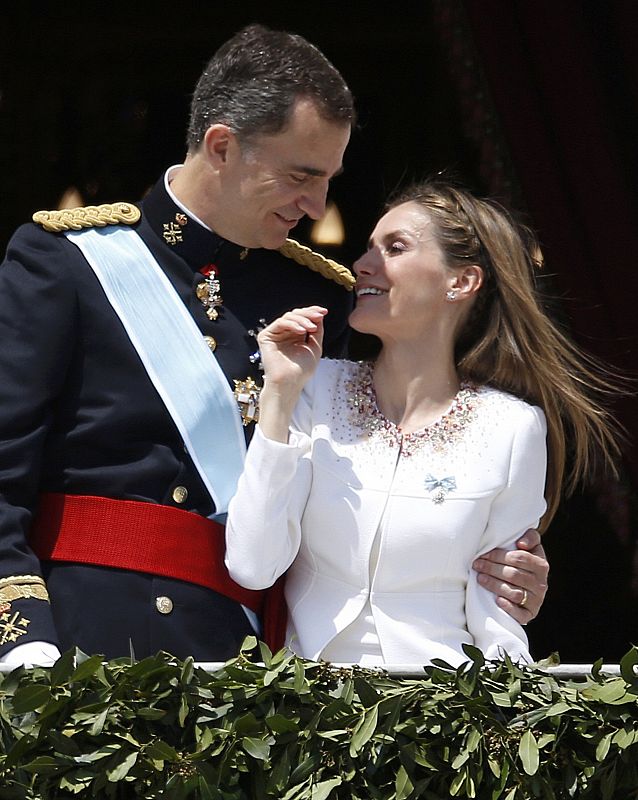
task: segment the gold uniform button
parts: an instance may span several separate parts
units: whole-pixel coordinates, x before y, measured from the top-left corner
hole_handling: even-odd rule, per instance
[[[204,337],[205,341],[210,350],[214,352],[217,346],[217,343],[214,337],[207,335],[205,336]]]
[[[173,601],[169,597],[165,596],[158,596],[155,602],[156,608],[159,613],[166,615],[171,613],[174,606]]]
[[[172,497],[175,502],[179,504],[183,504],[186,500],[188,496],[188,490],[183,486],[178,486],[173,489]]]

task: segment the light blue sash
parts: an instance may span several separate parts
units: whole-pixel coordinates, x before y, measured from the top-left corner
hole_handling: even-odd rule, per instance
[[[243,467],[246,447],[241,418],[237,403],[224,374],[183,302],[138,234],[129,228],[110,226],[66,233],[67,237],[79,248],[99,279],[109,301],[118,315],[149,376],[180,432],[191,456],[215,504],[217,518],[226,512]]]

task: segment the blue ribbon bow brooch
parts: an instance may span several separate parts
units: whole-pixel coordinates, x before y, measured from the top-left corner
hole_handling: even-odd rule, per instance
[[[454,476],[450,476],[439,479],[429,474],[424,479],[425,487],[430,493],[432,501],[436,504],[440,504],[444,502],[447,493],[456,489],[456,481]]]

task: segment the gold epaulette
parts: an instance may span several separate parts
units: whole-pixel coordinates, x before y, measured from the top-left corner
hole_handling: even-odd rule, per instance
[[[284,245],[279,248],[279,252],[298,263],[308,267],[313,270],[345,287],[349,291],[354,290],[355,278],[350,270],[334,261],[325,257],[292,239],[287,239]]]
[[[140,219],[141,213],[138,207],[130,203],[122,202],[111,204],[104,204],[97,206],[90,206],[50,211],[39,211],[33,214],[32,221],[39,224],[47,231],[58,232],[69,230],[80,230],[84,228],[97,227],[118,224],[133,224]]]

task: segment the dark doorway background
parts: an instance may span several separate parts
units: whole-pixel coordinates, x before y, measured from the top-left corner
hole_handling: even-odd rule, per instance
[[[86,204],[138,199],[168,165],[182,161],[189,95],[201,70],[216,47],[244,24],[255,21],[301,33],[319,46],[343,73],[355,94],[360,121],[346,156],[345,171],[331,189],[348,233],[346,245],[329,254],[350,265],[361,249],[387,194],[407,181],[441,170],[519,209],[541,236],[548,270],[543,287],[553,308],[580,344],[627,375],[637,376],[638,162],[638,2],[613,0],[602,3],[538,0],[436,0],[388,5],[272,3],[205,4],[184,0],[179,3],[132,4],[108,8],[98,3],[20,3],[4,8],[0,34],[0,241],[3,251],[12,231],[39,209],[56,208],[65,190],[76,186]],[[616,403],[615,410],[630,435],[619,481],[601,480],[564,502],[544,541],[551,563],[550,591],[540,618],[527,628],[538,658],[557,650],[563,662],[617,661],[638,640],[637,409],[634,394]],[[308,227],[296,230],[297,237],[307,242]],[[354,352],[367,344],[355,339]]]

